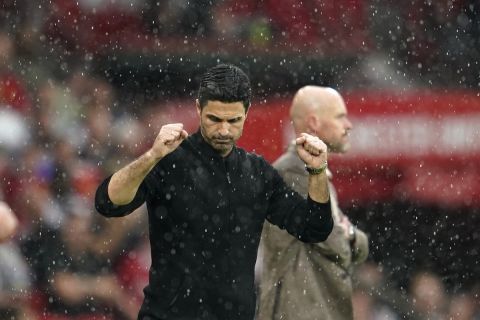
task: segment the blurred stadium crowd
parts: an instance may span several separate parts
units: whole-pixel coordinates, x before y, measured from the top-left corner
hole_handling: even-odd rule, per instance
[[[265,64],[271,74],[289,78],[271,88],[268,79],[258,80],[257,93],[263,97],[277,94],[288,95],[302,84],[316,81],[345,88],[412,87],[445,86],[479,90],[480,4],[475,0],[425,1],[413,0],[406,2],[355,0],[320,1],[314,0],[257,1],[115,0],[53,0],[23,1],[5,0],[0,3],[0,198],[11,206],[20,220],[20,226],[12,240],[0,245],[0,319],[85,319],[135,319],[142,297],[142,290],[148,279],[149,253],[146,217],[142,209],[128,217],[106,221],[94,211],[92,197],[100,180],[148,148],[161,124],[165,123],[165,95],[177,99],[191,99],[199,69],[209,66],[200,63],[215,63],[219,54],[226,60],[277,58],[287,66],[289,57],[303,55],[309,59],[326,61],[328,72],[312,75],[303,64],[295,75],[281,74],[282,65]],[[385,252],[357,270],[357,287],[354,297],[355,319],[480,319],[480,282],[467,287],[447,285],[435,270],[414,268],[408,282],[393,282],[380,260],[392,258]],[[141,76],[159,69],[170,69],[160,88]],[[119,59],[124,66],[143,68],[139,74],[116,73],[115,64]],[[144,62],[157,59],[169,62],[161,67]],[[354,59],[347,67],[329,65]],[[265,73],[264,69],[251,67],[252,73]],[[136,61],[138,56],[150,56],[152,60]],[[185,66],[182,56],[193,59]],[[361,224],[362,214],[354,216]],[[383,245],[371,242],[373,248]]]

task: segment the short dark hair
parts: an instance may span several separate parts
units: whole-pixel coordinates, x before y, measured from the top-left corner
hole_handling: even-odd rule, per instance
[[[209,69],[202,75],[198,92],[198,99],[201,110],[209,101],[219,101],[227,103],[242,101],[246,112],[251,105],[251,88],[250,81],[245,72],[238,67],[230,64],[221,64]]]

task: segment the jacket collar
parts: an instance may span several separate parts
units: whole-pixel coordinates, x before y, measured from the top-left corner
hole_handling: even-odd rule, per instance
[[[193,144],[198,150],[201,154],[208,157],[212,159],[223,160],[221,159],[229,160],[234,158],[235,156],[237,147],[234,145],[231,152],[226,157],[222,157],[211,145],[206,142],[201,133],[200,129],[198,129],[195,133],[190,136]]]

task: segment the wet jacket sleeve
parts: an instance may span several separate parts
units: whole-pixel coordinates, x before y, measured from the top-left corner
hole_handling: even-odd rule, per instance
[[[307,200],[287,186],[284,181],[275,169],[267,164],[265,171],[268,185],[271,191],[267,213],[267,220],[290,233],[301,241],[310,243],[325,241],[333,229],[333,222],[330,201],[326,203],[317,203],[308,196]]]
[[[110,181],[111,176],[104,180],[97,189],[95,196],[95,207],[98,212],[102,215],[106,217],[119,217],[124,216],[129,214],[142,205],[145,201],[147,192],[145,182],[141,184],[133,200],[129,204],[123,205],[116,205],[112,203],[108,195],[108,185]]]
[[[352,261],[354,264],[358,264],[362,263],[367,259],[369,252],[368,238],[366,234],[362,231],[356,228],[355,233],[355,239],[356,239],[352,248],[352,254],[353,252]]]

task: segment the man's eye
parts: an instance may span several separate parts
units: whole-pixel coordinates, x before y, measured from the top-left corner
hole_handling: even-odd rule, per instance
[[[209,117],[210,120],[214,122],[220,122],[221,120],[219,118],[213,117]]]
[[[234,118],[236,119],[231,119],[227,121],[230,123],[235,123],[241,120],[241,118]]]

